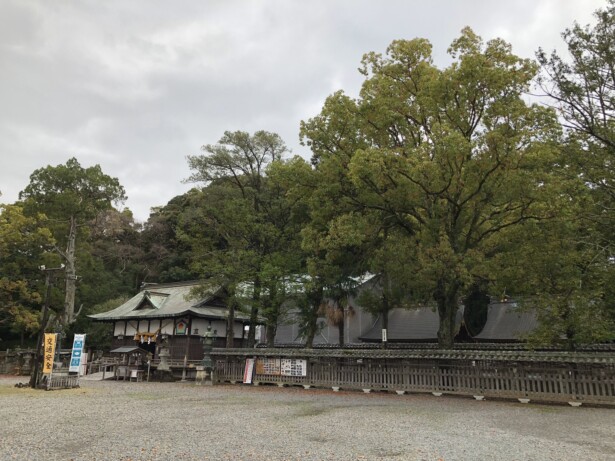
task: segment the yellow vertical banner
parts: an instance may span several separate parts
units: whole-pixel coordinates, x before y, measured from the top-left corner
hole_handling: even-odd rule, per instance
[[[45,333],[44,338],[44,343],[43,366],[43,374],[48,374],[52,372],[54,359],[55,350],[56,342],[56,333]]]

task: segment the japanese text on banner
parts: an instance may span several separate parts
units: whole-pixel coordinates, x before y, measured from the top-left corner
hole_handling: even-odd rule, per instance
[[[44,338],[44,343],[43,366],[43,374],[48,374],[52,372],[53,366],[56,343],[56,339],[57,335],[54,333],[45,333]]]

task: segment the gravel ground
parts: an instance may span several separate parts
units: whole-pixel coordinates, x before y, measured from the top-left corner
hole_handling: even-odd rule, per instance
[[[615,460],[615,409],[528,404],[504,401],[475,401],[471,398],[348,392],[234,385],[202,387],[189,383],[146,383],[83,381],[80,389],[47,392],[15,388],[14,384],[26,378],[0,377],[0,460],[268,460],[541,460]]]

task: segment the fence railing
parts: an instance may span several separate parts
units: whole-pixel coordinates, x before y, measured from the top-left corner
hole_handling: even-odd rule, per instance
[[[423,392],[454,394],[482,397],[513,398],[527,400],[606,404],[615,405],[615,353],[603,353],[531,352],[497,353],[477,351],[335,351],[266,349],[248,350],[228,350],[215,349],[213,355],[216,362],[216,381],[242,382],[247,358],[255,358],[257,363],[253,377],[253,383],[269,383],[281,385],[297,385],[370,391]],[[302,376],[291,376],[283,373],[275,361],[284,359],[301,361]],[[268,367],[258,367],[259,360],[268,362]]]
[[[47,378],[44,384],[45,389],[48,390],[66,389],[75,388],[79,387],[79,376],[75,374],[76,375],[62,374],[53,374]]]

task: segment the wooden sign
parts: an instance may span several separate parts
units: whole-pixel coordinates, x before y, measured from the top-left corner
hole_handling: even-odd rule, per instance
[[[256,375],[281,375],[280,362],[280,358],[258,358],[256,362]]]

